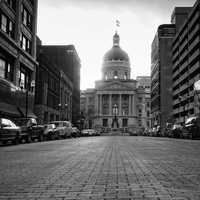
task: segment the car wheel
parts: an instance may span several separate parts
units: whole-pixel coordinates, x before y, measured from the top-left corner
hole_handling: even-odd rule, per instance
[[[14,139],[13,143],[16,145],[20,144],[19,143],[19,139],[18,136]]]

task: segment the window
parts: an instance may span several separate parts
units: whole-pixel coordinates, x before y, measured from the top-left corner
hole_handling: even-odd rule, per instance
[[[30,90],[31,88],[31,73],[28,69],[27,71],[24,67],[21,67],[20,71],[20,75],[19,84],[22,89],[26,89]]]
[[[26,9],[24,5],[22,5],[22,22],[30,31],[32,28],[32,17],[28,10]]]
[[[123,127],[127,127],[128,125],[128,118],[127,120],[126,118],[122,120],[122,125]]]
[[[138,99],[140,104],[141,102],[142,104],[142,97],[140,97]]]
[[[13,9],[14,11],[16,7],[16,0],[5,0],[5,1],[9,7]]]
[[[7,79],[8,80],[13,81],[13,66],[5,60],[1,58],[0,59],[0,77],[3,78]]]
[[[126,80],[128,77],[127,72],[125,72],[124,79]]]
[[[13,22],[6,16],[7,15],[1,14],[1,30],[8,34],[11,38],[14,38],[14,26]]]
[[[108,119],[103,119],[103,127],[108,127]]]
[[[4,60],[0,59],[0,76],[1,78],[5,78],[5,68],[6,64]]]
[[[118,72],[116,71],[114,71],[114,79],[117,79],[118,77]]]
[[[22,34],[20,36],[20,45],[24,50],[30,54],[31,54],[31,42],[27,37]]]

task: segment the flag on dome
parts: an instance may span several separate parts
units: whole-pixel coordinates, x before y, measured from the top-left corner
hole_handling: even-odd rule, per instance
[[[118,20],[116,20],[116,26],[119,27],[120,27],[120,21]]]

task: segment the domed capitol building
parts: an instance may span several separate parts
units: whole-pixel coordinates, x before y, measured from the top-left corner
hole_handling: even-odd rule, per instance
[[[136,78],[136,80],[132,79],[130,75],[131,73],[130,60],[128,55],[120,46],[120,38],[117,32],[113,35],[113,45],[111,49],[104,54],[102,69],[102,80],[95,81],[95,88],[82,91],[81,96],[81,111],[84,118],[84,123],[83,128],[89,128],[102,129],[105,131],[129,131],[133,132],[150,127],[150,76],[141,76]]]

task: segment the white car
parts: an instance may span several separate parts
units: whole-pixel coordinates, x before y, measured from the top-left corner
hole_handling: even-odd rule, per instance
[[[67,137],[71,137],[72,133],[73,129],[72,131],[72,126],[71,122],[67,121],[53,121],[51,122],[50,123],[50,124],[54,124],[56,126],[55,128],[55,132],[58,133],[59,137],[62,138],[66,139]]]

